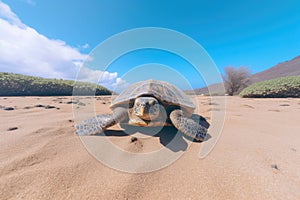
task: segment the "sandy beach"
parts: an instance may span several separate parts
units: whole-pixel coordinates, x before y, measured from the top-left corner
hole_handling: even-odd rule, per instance
[[[169,166],[154,172],[135,174],[123,172],[109,168],[97,160],[87,151],[79,137],[74,134],[74,119],[72,109],[80,109],[88,105],[71,102],[71,97],[0,97],[0,199],[148,199],[300,199],[300,99],[244,99],[237,97],[227,97],[226,118],[221,137],[212,152],[202,160],[198,158],[199,150],[204,143],[193,142],[190,147],[176,150],[184,152],[180,158]],[[107,134],[107,138],[122,149],[133,152],[142,153],[165,147],[159,137],[140,138],[132,143],[131,138],[135,135],[128,135],[121,131],[119,126],[112,126],[110,130],[117,130],[119,134]],[[211,106],[209,97],[199,97],[200,114],[207,118],[208,122],[212,123],[210,116]],[[110,97],[96,97],[96,114],[109,113]],[[86,136],[96,140],[101,140],[101,137]]]

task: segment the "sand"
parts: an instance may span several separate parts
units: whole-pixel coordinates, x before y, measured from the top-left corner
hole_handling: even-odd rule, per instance
[[[72,97],[0,97],[0,199],[151,199],[300,199],[300,99],[242,99],[238,97],[227,97],[226,119],[222,134],[217,144],[211,153],[203,159],[198,158],[199,150],[204,143],[192,142],[188,149],[185,142],[187,138],[182,137],[182,145],[169,150],[184,153],[181,157],[172,164],[162,169],[152,172],[135,174],[123,172],[107,167],[92,156],[84,146],[79,137],[74,134],[74,121],[72,109],[82,109],[90,105],[70,103]],[[113,126],[108,133],[107,138],[120,148],[130,152],[143,153],[166,147],[161,137],[153,137],[139,138],[139,133],[128,135],[120,130],[120,126]],[[208,122],[212,123],[210,115],[211,110],[218,111],[218,105],[211,105],[209,97],[197,97],[200,105],[200,114],[207,118]],[[105,113],[109,112],[110,97],[100,97],[95,100],[97,113]],[[88,136],[89,140],[95,142],[103,140],[103,136]],[[14,109],[4,110],[6,106]],[[136,136],[138,140],[131,140]],[[104,149],[105,154],[110,154]]]

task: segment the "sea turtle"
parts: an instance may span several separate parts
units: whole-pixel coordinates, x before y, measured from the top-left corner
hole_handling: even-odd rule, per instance
[[[195,119],[194,114],[195,106],[186,94],[171,84],[163,81],[153,80],[148,80],[135,83],[130,86],[117,96],[112,102],[110,107],[114,113],[110,114],[103,114],[87,120],[85,120],[80,124],[76,126],[76,134],[81,135],[91,135],[103,132],[106,129],[118,123],[127,123],[131,125],[138,126],[174,126],[182,133],[199,141],[205,141],[208,126],[199,123],[200,118]]]

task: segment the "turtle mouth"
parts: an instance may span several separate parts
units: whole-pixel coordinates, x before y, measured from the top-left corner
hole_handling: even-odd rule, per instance
[[[131,119],[129,122],[129,124],[137,126],[148,126],[148,123],[146,121],[139,119],[140,120],[136,119]]]
[[[148,124],[144,121],[138,121],[134,123],[137,125],[140,126],[147,126]]]

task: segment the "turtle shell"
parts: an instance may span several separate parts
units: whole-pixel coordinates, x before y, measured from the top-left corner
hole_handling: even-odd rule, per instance
[[[131,85],[119,94],[112,102],[111,109],[120,106],[128,106],[132,101],[138,97],[143,96],[152,96],[159,100],[165,106],[169,106],[173,105],[178,106],[182,108],[189,113],[191,113],[195,110],[195,106],[188,96],[183,92],[179,89],[173,85],[167,82],[155,80],[148,80],[144,81],[138,82]]]

